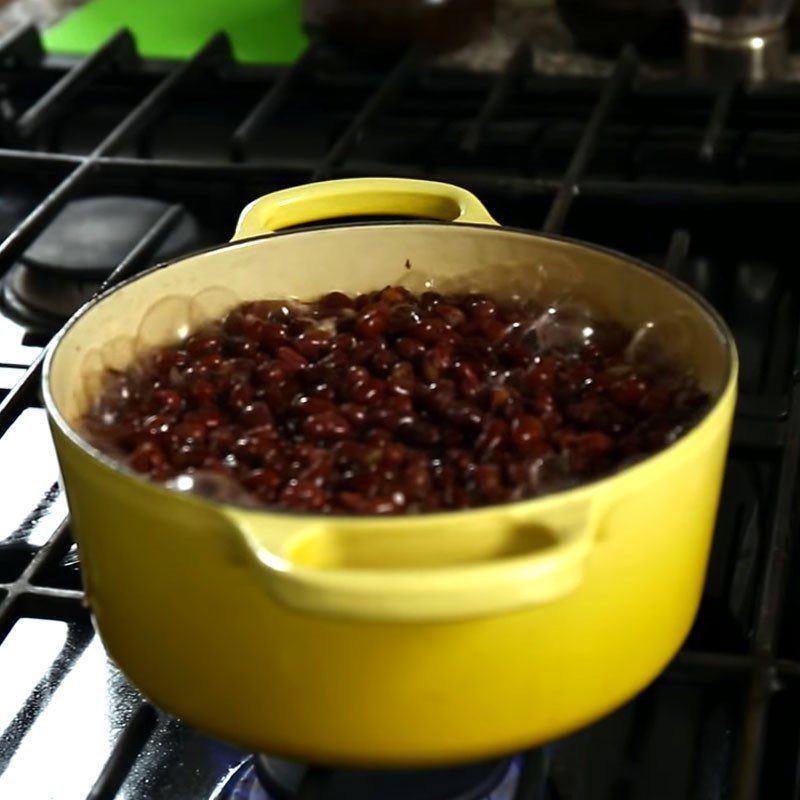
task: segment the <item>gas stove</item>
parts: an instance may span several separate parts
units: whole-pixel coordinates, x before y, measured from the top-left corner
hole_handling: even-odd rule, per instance
[[[698,800],[796,797],[800,791],[800,584],[796,549],[798,462],[800,455],[800,295],[793,232],[800,205],[800,88],[792,84],[716,85],[643,77],[636,53],[624,50],[609,78],[568,78],[537,74],[524,42],[497,75],[433,67],[411,52],[389,68],[347,63],[316,43],[291,67],[246,67],[233,62],[225,36],[216,36],[187,63],[141,61],[124,30],[84,61],[45,57],[35,30],[23,29],[0,42],[0,692],[0,798],[155,800],[333,798],[520,800]],[[426,177],[458,183],[476,192],[500,222],[594,241],[647,260],[686,281],[719,309],[736,335],[741,355],[741,395],[702,607],[685,647],[659,679],[621,710],[561,741],[490,763],[400,774],[287,763],[216,741],[170,717],[143,698],[108,658],[91,625],[38,386],[42,348],[71,312],[96,290],[158,261],[230,237],[240,208],[258,194],[311,180],[357,175]]]

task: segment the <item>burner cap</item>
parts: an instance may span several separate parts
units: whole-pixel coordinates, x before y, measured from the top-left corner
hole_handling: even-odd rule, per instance
[[[101,280],[70,279],[58,276],[54,273],[34,270],[17,261],[9,271],[3,283],[3,299],[10,310],[29,326],[44,328],[57,325],[65,320],[98,290],[101,284]]]
[[[61,277],[102,280],[125,258],[168,208],[168,204],[154,199],[120,196],[103,196],[78,199],[67,204],[21,257],[21,262],[28,268],[57,274]],[[186,213],[159,251],[158,260],[164,260],[180,255],[197,243],[198,227],[194,220]]]
[[[316,797],[320,800],[485,800],[501,783],[512,767],[513,759],[506,758],[494,761],[449,768],[416,770],[358,770],[313,768],[318,772],[319,780]],[[305,781],[312,780],[308,766],[258,754],[255,758],[256,771],[263,786],[272,798],[288,800],[296,796]]]
[[[6,308],[23,323],[35,329],[50,330],[63,322],[98,290],[102,282],[136,246],[169,207],[162,201],[138,197],[110,196],[79,199],[68,204],[8,272],[2,284],[2,298]],[[178,221],[154,255],[153,262],[171,259],[197,248],[201,243],[200,229],[193,217],[183,209]]]

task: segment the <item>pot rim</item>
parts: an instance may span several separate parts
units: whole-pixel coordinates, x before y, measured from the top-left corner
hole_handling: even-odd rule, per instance
[[[526,499],[474,508],[426,512],[408,516],[428,519],[467,514],[490,513],[498,509],[516,509],[532,503],[543,505],[550,501],[561,501],[567,494],[573,498],[594,492],[619,480],[641,472],[655,462],[691,445],[719,408],[725,397],[735,389],[739,362],[735,339],[724,319],[702,295],[675,277],[637,258],[611,248],[558,234],[545,233],[520,227],[422,219],[324,223],[271,232],[201,248],[154,265],[106,289],[88,301],[76,311],[47,345],[42,370],[41,389],[46,411],[59,429],[75,446],[113,472],[135,482],[145,488],[203,506],[217,508],[235,508],[254,513],[302,519],[340,520],[352,524],[364,519],[374,525],[378,521],[397,521],[397,515],[358,514],[346,515],[301,513],[234,502],[223,502],[191,492],[179,492],[134,471],[97,448],[84,438],[62,415],[53,397],[50,385],[52,363],[63,340],[87,312],[123,288],[154,273],[191,258],[253,242],[303,234],[321,230],[372,227],[396,228],[410,225],[480,229],[488,233],[511,233],[563,243],[570,246],[602,253],[645,271],[688,296],[703,311],[724,344],[726,360],[724,382],[709,408],[690,430],[666,447],[633,464],[600,478]]]

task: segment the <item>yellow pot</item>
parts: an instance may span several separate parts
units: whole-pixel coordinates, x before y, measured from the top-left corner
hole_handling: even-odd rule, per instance
[[[701,595],[735,401],[737,360],[732,335],[709,305],[667,276],[610,251],[497,226],[475,197],[456,187],[418,181],[367,179],[316,184],[267,196],[245,208],[232,243],[156,268],[112,290],[82,309],[50,347],[44,373],[44,393],[80,552],[88,599],[105,646],[134,684],[157,704],[197,727],[255,750],[325,763],[417,765],[453,762],[506,753],[562,735],[617,707],[652,680],[678,649],[691,626]],[[650,321],[674,356],[696,371],[715,403],[700,424],[668,449],[610,478],[539,499],[470,511],[390,518],[294,515],[227,506],[157,486],[117,466],[84,441],[74,426],[106,367],[124,368],[139,349],[162,344],[243,300],[291,296],[309,300],[327,291],[362,292],[398,282],[417,290],[475,289],[501,296],[518,290],[542,297],[586,296],[598,311],[635,326]],[[456,225],[425,221],[329,226],[270,235],[263,233],[305,221],[366,214],[401,215],[471,223]]]

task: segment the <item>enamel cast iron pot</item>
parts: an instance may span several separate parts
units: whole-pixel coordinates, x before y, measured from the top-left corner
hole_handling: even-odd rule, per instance
[[[321,763],[414,766],[463,761],[507,753],[565,734],[620,705],[652,680],[679,648],[691,626],[702,590],[735,400],[738,361],[732,336],[706,302],[665,274],[612,252],[566,240],[497,226],[475,196],[446,184],[390,179],[357,179],[310,185],[262,197],[244,209],[233,242],[150,270],[85,305],[51,345],[44,366],[44,393],[79,548],[87,596],[100,634],[111,656],[148,698],[193,725],[253,750]],[[482,290],[498,297],[521,291],[542,298],[585,297],[599,314],[662,334],[664,348],[698,374],[713,404],[698,426],[667,449],[611,477],[538,499],[465,511],[385,518],[293,514],[226,505],[152,483],[113,462],[84,441],[77,424],[107,367],[125,368],[140,350],[168,343],[244,300],[291,297],[310,300],[332,290],[357,293],[399,283],[414,291]],[[323,226],[273,233],[299,223],[358,215],[414,217],[413,221]]]

